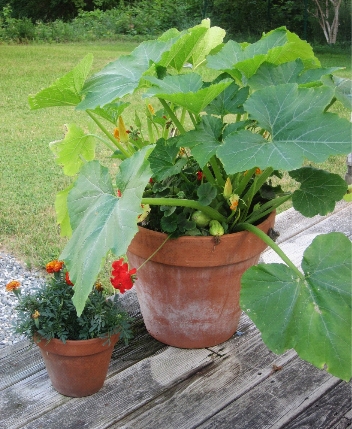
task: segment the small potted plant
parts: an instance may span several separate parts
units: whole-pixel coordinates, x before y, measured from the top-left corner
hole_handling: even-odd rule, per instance
[[[346,380],[351,377],[351,298],[350,281],[351,243],[343,233],[333,233],[317,237],[305,252],[301,272],[283,253],[271,238],[276,208],[291,198],[294,208],[307,217],[328,214],[347,192],[347,185],[341,177],[309,164],[323,162],[331,155],[350,153],[351,122],[330,111],[336,100],[349,109],[350,82],[334,76],[335,68],[322,68],[309,44],[284,28],[273,30],[254,43],[223,42],[225,31],[204,20],[201,24],[181,32],[173,28],[155,40],[144,42],[129,55],[122,56],[89,78],[92,56],[85,57],[79,65],[48,88],[29,98],[31,109],[55,106],[70,106],[87,113],[95,127],[85,130],[75,124],[69,124],[64,138],[51,144],[57,162],[73,180],[69,187],[57,194],[56,207],[62,235],[71,237],[60,257],[66,263],[75,284],[73,300],[78,312],[82,312],[91,289],[91,280],[96,278],[108,252],[126,259],[138,271],[137,292],[147,329],[156,337],[172,345],[184,347],[205,347],[226,339],[235,332],[241,308],[248,313],[259,329],[267,346],[278,354],[292,347],[306,360]],[[257,262],[260,252],[268,245],[279,253],[285,263],[251,266]],[[102,142],[110,152],[110,159],[95,160],[96,141]],[[280,185],[284,172],[297,182],[296,190],[288,192]],[[210,334],[210,339],[197,341],[203,334]],[[129,96],[140,97],[138,104]],[[117,289],[119,280],[111,279]]]
[[[73,285],[62,261],[50,261],[46,266],[47,271],[54,276],[40,287],[30,292],[22,293],[20,282],[13,280],[6,285],[6,290],[15,294],[18,299],[18,303],[16,307],[17,317],[15,328],[15,332],[23,335],[38,345],[40,350],[53,386],[56,390],[66,396],[79,397],[91,395],[99,390],[103,385],[107,372],[112,352],[115,344],[121,338],[126,341],[131,337],[130,326],[130,317],[122,310],[117,301],[117,294],[112,299],[107,297],[101,284],[97,282],[89,295],[84,309],[79,318],[72,302],[73,290]]]

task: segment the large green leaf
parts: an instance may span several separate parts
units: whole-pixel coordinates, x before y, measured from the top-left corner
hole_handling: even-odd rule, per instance
[[[63,140],[50,143],[50,148],[56,156],[56,163],[63,166],[64,173],[69,176],[72,176],[78,173],[84,162],[93,160],[95,156],[95,139],[90,135],[86,135],[83,130],[74,124],[69,124],[67,128],[67,132]]]
[[[186,62],[192,54],[200,40],[204,37],[208,30],[205,26],[199,25],[189,30],[178,38],[178,39],[172,46],[169,51],[165,52],[161,59],[157,64],[164,67],[172,67],[178,71],[180,71]]]
[[[123,112],[130,104],[129,102],[124,102],[120,101],[120,102],[106,104],[105,106],[101,107],[97,107],[93,110],[91,112],[107,120],[116,126],[118,119],[118,118]]]
[[[60,256],[67,266],[74,285],[75,292],[73,300],[79,316],[82,312],[89,293],[100,271],[102,262],[110,250],[117,256],[125,254],[127,247],[138,230],[137,225],[137,216],[142,213],[141,200],[145,187],[151,176],[151,171],[146,157],[152,148],[145,147],[121,163],[119,173],[116,179],[117,185],[122,194],[121,199],[115,196],[108,169],[100,165],[98,161],[92,161],[84,165],[68,198],[68,205],[73,235]]]
[[[289,32],[286,28],[282,27],[265,34],[259,41],[252,44],[239,44],[230,40],[217,54],[206,57],[208,66],[216,70],[225,70],[235,78],[242,80],[242,76],[248,79],[256,73],[258,68],[264,61],[276,64],[286,63],[301,57],[306,68],[316,67],[320,64],[317,58],[315,58],[313,51],[309,44],[301,39],[293,33]]]
[[[284,45],[287,41],[286,31],[283,27],[270,32],[262,37],[260,40],[252,44],[248,44],[242,45],[231,40],[227,42],[221,50],[214,55],[207,56],[207,63],[209,67],[218,70],[226,70],[234,68],[237,64],[260,55],[263,60],[270,49],[275,47]]]
[[[337,77],[338,76],[324,76],[323,80],[324,84],[331,86],[335,89],[335,96],[343,105],[346,109],[352,110],[352,82],[350,79]]]
[[[82,88],[90,70],[92,64],[93,56],[89,53],[76,67],[59,79],[52,85],[33,96],[29,96],[29,104],[32,109],[36,109],[57,106],[76,106],[82,99],[81,94]]]
[[[347,183],[337,174],[330,173],[324,170],[316,169],[312,167],[303,167],[303,168],[289,172],[290,176],[301,184],[300,188],[293,193],[292,198],[293,207],[307,217],[312,217],[319,214],[323,216],[334,210],[336,202],[341,200],[347,191]]]
[[[207,66],[215,70],[231,70],[235,64],[245,59],[245,57],[242,46],[237,42],[230,40],[223,47],[220,51],[213,55],[208,55],[206,60],[207,62]]]
[[[315,56],[312,47],[305,41],[300,39],[296,34],[292,33],[287,30],[286,34],[287,38],[287,43],[281,46],[277,46],[272,48],[268,53],[266,57],[266,61],[276,64],[280,64],[292,61],[297,58],[301,58],[303,62],[306,69],[320,67],[320,62]]]
[[[351,378],[351,301],[351,277],[352,245],[349,239],[342,233],[331,233],[316,237],[304,253],[302,265],[305,279],[301,278],[287,266],[282,264],[261,264],[251,268],[242,276],[241,307],[251,318],[260,331],[264,342],[274,353],[281,353],[293,347],[301,357],[319,368],[324,368],[332,374],[347,381]]]
[[[170,76],[166,76],[163,80],[150,76],[146,76],[145,79],[154,85],[145,92],[144,97],[149,97],[156,96],[162,99],[169,101],[187,109],[194,114],[198,114],[203,111],[208,104],[232,83],[231,79],[226,79],[216,84],[203,88],[202,87],[203,83],[200,76],[196,73],[189,73],[189,74]]]
[[[264,168],[270,166],[275,169],[294,170],[302,166],[304,158],[316,162],[322,162],[333,154],[346,154],[350,152],[351,122],[336,115],[324,112],[324,108],[328,105],[334,94],[332,89],[324,86],[316,88],[299,88],[297,84],[285,84],[276,86],[270,86],[255,92],[247,101],[244,106],[250,118],[258,121],[258,125],[270,133],[271,138],[267,140],[246,130],[228,135],[218,150],[218,155],[223,161],[226,171],[230,174],[257,166]]]
[[[132,93],[138,87],[143,74],[150,68],[150,62],[158,62],[163,52],[169,48],[171,41],[165,41],[155,40],[141,43],[130,55],[122,56],[115,61],[109,64],[99,72],[90,78],[84,86],[83,90],[86,94],[85,99],[76,107],[81,110],[90,109],[94,109],[99,106],[103,106],[111,102],[116,99]]]
[[[174,145],[175,140],[177,141],[178,137],[174,137],[176,138],[171,138],[166,141],[163,139],[158,140],[152,153],[149,158],[150,166],[152,170],[154,179],[161,181],[167,178],[178,174],[187,163],[187,157],[179,158],[177,156],[180,150]]]
[[[320,80],[322,76],[332,73],[338,69],[337,67],[329,68],[321,68],[311,69],[304,71],[304,66],[303,62],[300,58],[293,61],[277,65],[271,63],[265,62],[260,66],[255,75],[254,75],[248,80],[248,84],[254,89],[260,89],[272,85],[276,85],[290,83],[306,84],[311,82],[315,82]]]
[[[195,130],[192,130],[179,137],[177,144],[178,147],[188,147],[192,149],[192,154],[202,168],[216,152],[221,142],[219,141],[222,129],[222,122],[219,118],[208,115],[203,115],[200,124],[197,125]]]
[[[205,110],[207,113],[217,115],[222,117],[228,114],[244,114],[243,104],[248,97],[249,89],[248,87],[240,88],[234,82],[229,86],[217,97],[207,106]]]
[[[205,60],[206,56],[215,48],[222,43],[224,36],[225,38],[226,31],[218,27],[210,27],[210,20],[203,20],[202,25],[207,25],[208,31],[204,35],[198,42],[196,48],[192,51],[192,55],[189,57],[188,61],[192,64],[194,69],[201,65]]]

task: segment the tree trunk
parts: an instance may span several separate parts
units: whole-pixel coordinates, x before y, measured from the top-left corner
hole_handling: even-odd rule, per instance
[[[314,17],[316,17],[324,33],[324,35],[328,44],[335,44],[337,36],[339,23],[339,10],[342,0],[313,0],[316,6],[316,10],[312,13]],[[333,11],[333,19],[330,25],[329,21],[331,7]]]

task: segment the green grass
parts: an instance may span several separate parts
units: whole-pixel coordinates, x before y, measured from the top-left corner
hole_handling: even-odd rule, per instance
[[[93,70],[97,70],[120,55],[129,52],[137,45],[131,41],[111,43],[42,45],[0,45],[0,103],[1,127],[0,148],[1,152],[0,163],[0,250],[11,253],[31,266],[41,267],[52,258],[58,256],[64,245],[65,240],[60,238],[55,218],[54,203],[56,193],[65,186],[67,180],[63,175],[60,168],[54,163],[53,156],[48,146],[49,142],[63,138],[65,124],[79,120],[81,124],[88,124],[88,116],[83,113],[79,114],[64,108],[53,108],[44,110],[30,111],[28,104],[28,95],[36,93],[70,70],[75,65],[88,53],[92,52],[94,56]],[[327,54],[320,53],[319,57],[324,66],[341,66],[347,68],[339,73],[342,77],[351,77],[351,58],[345,53]],[[345,157],[332,157],[325,165],[328,169],[344,176],[345,172]],[[343,109],[337,105],[337,109]]]

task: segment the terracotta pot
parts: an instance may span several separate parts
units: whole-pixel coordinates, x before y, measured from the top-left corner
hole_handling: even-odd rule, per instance
[[[61,340],[53,339],[49,341],[42,339],[37,344],[41,351],[49,377],[54,388],[60,393],[66,396],[75,397],[81,397],[90,395],[97,392],[103,385],[105,380],[114,346],[119,338],[119,334],[111,335],[110,344],[106,338],[98,338],[86,340],[69,340],[64,343]]]
[[[131,266],[137,268],[161,246],[161,249],[137,272],[136,290],[146,328],[153,337],[168,345],[184,348],[200,348],[213,346],[229,339],[236,331],[241,313],[239,303],[241,275],[250,267],[258,262],[261,252],[266,248],[266,244],[253,234],[246,231],[221,236],[219,241],[211,237],[195,237],[185,236],[175,239],[170,239],[163,245],[167,235],[141,227],[129,247],[127,255]],[[266,220],[259,225],[260,229],[267,233],[275,224],[275,211]]]

